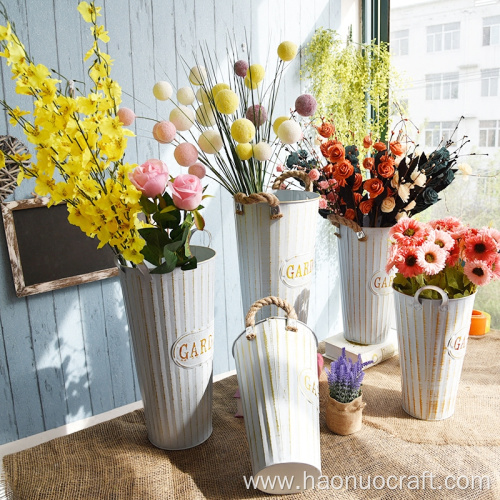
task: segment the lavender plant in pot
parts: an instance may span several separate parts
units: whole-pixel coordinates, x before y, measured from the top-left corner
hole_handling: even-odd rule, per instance
[[[356,363],[346,356],[344,347],[342,353],[337,360],[332,362],[330,366],[330,370],[326,369],[330,397],[329,397],[326,410],[326,423],[328,428],[333,432],[340,435],[348,435],[356,432],[360,430],[362,425],[362,411],[366,404],[362,400],[362,383],[364,376],[364,367],[373,362],[371,361],[363,363],[359,354]]]

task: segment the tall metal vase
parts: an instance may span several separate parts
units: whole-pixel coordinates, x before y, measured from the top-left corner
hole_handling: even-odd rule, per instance
[[[314,275],[316,228],[318,214],[319,194],[305,191],[281,190],[273,193],[280,199],[279,208],[282,218],[272,218],[277,210],[266,203],[247,205],[236,204],[236,226],[239,264],[243,309],[246,312],[254,302],[262,297],[275,296],[284,299],[294,307],[300,321],[307,323],[311,281]],[[263,308],[258,314],[258,320],[270,316],[282,316],[283,312],[275,306]]]
[[[119,266],[119,273],[132,342],[136,368],[144,407],[148,437],[152,444],[159,448],[170,450],[191,448],[204,442],[212,432],[212,366],[214,343],[214,306],[215,252],[210,248],[191,246],[192,251],[198,260],[198,268],[184,272],[178,268],[168,274],[150,274],[145,265],[134,268]]]
[[[390,228],[363,228],[363,232],[366,236],[366,240],[360,242],[355,231],[341,224],[339,243],[339,261],[341,277],[341,290],[344,337],[349,341],[363,345],[378,344],[382,343],[387,339],[394,317],[392,285],[393,275],[388,275],[385,271],[388,253],[388,242]]]

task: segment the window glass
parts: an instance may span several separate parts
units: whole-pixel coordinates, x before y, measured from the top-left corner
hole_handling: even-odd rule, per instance
[[[405,90],[396,98],[407,101],[407,117],[412,127],[409,131],[420,149],[428,153],[443,145],[451,138],[456,144],[463,143],[454,182],[438,196],[442,199],[420,215],[421,220],[454,216],[475,227],[492,225],[500,230],[500,1],[481,2],[469,0],[437,0],[430,2],[419,0],[390,0],[391,48],[392,61],[405,83]],[[493,327],[500,328],[500,282],[493,282],[479,290],[474,307],[491,313]],[[403,32],[409,52],[403,53],[400,47]],[[394,125],[401,118],[394,115]],[[469,166],[472,173],[468,176]]]

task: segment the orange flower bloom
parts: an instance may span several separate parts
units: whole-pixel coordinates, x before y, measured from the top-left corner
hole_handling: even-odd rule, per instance
[[[354,194],[353,192],[354,201],[357,207],[359,205],[362,199],[362,195],[359,193],[355,192]]]
[[[323,173],[324,173],[326,177],[330,177],[333,176],[333,175],[335,168],[333,164],[330,163],[323,168]]]
[[[373,142],[370,135],[368,135],[364,137],[363,142],[363,147],[367,149],[373,144]]]
[[[375,149],[380,152],[381,151],[383,151],[387,149],[385,143],[382,142],[378,142],[373,145],[374,149]]]
[[[333,176],[340,186],[346,186],[346,179],[351,176],[354,172],[354,168],[351,163],[347,160],[343,160],[336,163]]]
[[[362,213],[366,215],[367,214],[371,211],[372,207],[373,207],[374,201],[373,199],[370,199],[363,201],[359,204],[359,208]]]
[[[370,157],[368,157],[363,160],[363,167],[368,170],[372,170],[374,167],[374,158]]]
[[[387,178],[391,177],[394,173],[394,159],[386,154],[387,155],[383,155],[380,159],[380,162],[378,166],[378,172],[382,177]]]
[[[353,188],[352,186],[353,191],[357,191],[361,187],[363,180],[362,175],[357,173],[356,172],[354,181]]]
[[[332,163],[339,162],[343,161],[345,158],[345,150],[343,146],[340,142],[336,141],[328,150],[328,158]]]
[[[327,122],[323,122],[321,126],[319,127],[315,127],[319,134],[323,137],[328,139],[328,138],[332,137],[335,133],[335,127],[331,124]]]
[[[344,215],[345,218],[350,220],[354,220],[355,218],[355,211],[352,209],[347,209]]]
[[[372,178],[374,179],[369,179],[364,182],[363,186],[366,191],[368,191],[370,198],[374,198],[378,196],[384,191],[384,187],[383,183],[380,179],[376,178]]]
[[[390,149],[392,153],[396,156],[401,156],[403,153],[403,147],[398,140],[390,143]]]

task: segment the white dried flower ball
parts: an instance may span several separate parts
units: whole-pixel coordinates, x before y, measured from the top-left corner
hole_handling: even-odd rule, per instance
[[[195,95],[191,87],[181,87],[177,92],[177,99],[180,104],[188,106],[192,104],[193,103],[195,99]]]
[[[210,127],[216,125],[216,119],[210,104],[201,104],[196,110],[196,120],[201,126],[206,127]]]
[[[153,93],[156,99],[163,101],[170,99],[172,95],[173,91],[172,87],[169,82],[165,81],[159,81],[154,85],[153,89]]]
[[[272,149],[270,145],[268,143],[264,142],[259,142],[253,146],[253,157],[258,161],[262,161],[260,162],[266,161],[270,159],[272,155]]]
[[[169,119],[175,126],[178,131],[186,131],[190,129],[194,123],[195,120],[194,111],[190,108],[184,106],[180,106],[173,109],[169,115]]]
[[[207,77],[207,72],[204,66],[195,66],[191,68],[189,76],[189,81],[194,85],[200,86],[206,79]]]
[[[292,120],[286,120],[279,126],[277,134],[280,140],[285,144],[292,144],[298,142],[302,137],[302,131],[300,125],[296,122]]]
[[[207,130],[201,134],[198,140],[198,144],[201,150],[208,154],[214,154],[221,150],[223,146],[223,140],[219,132],[214,130]]]

